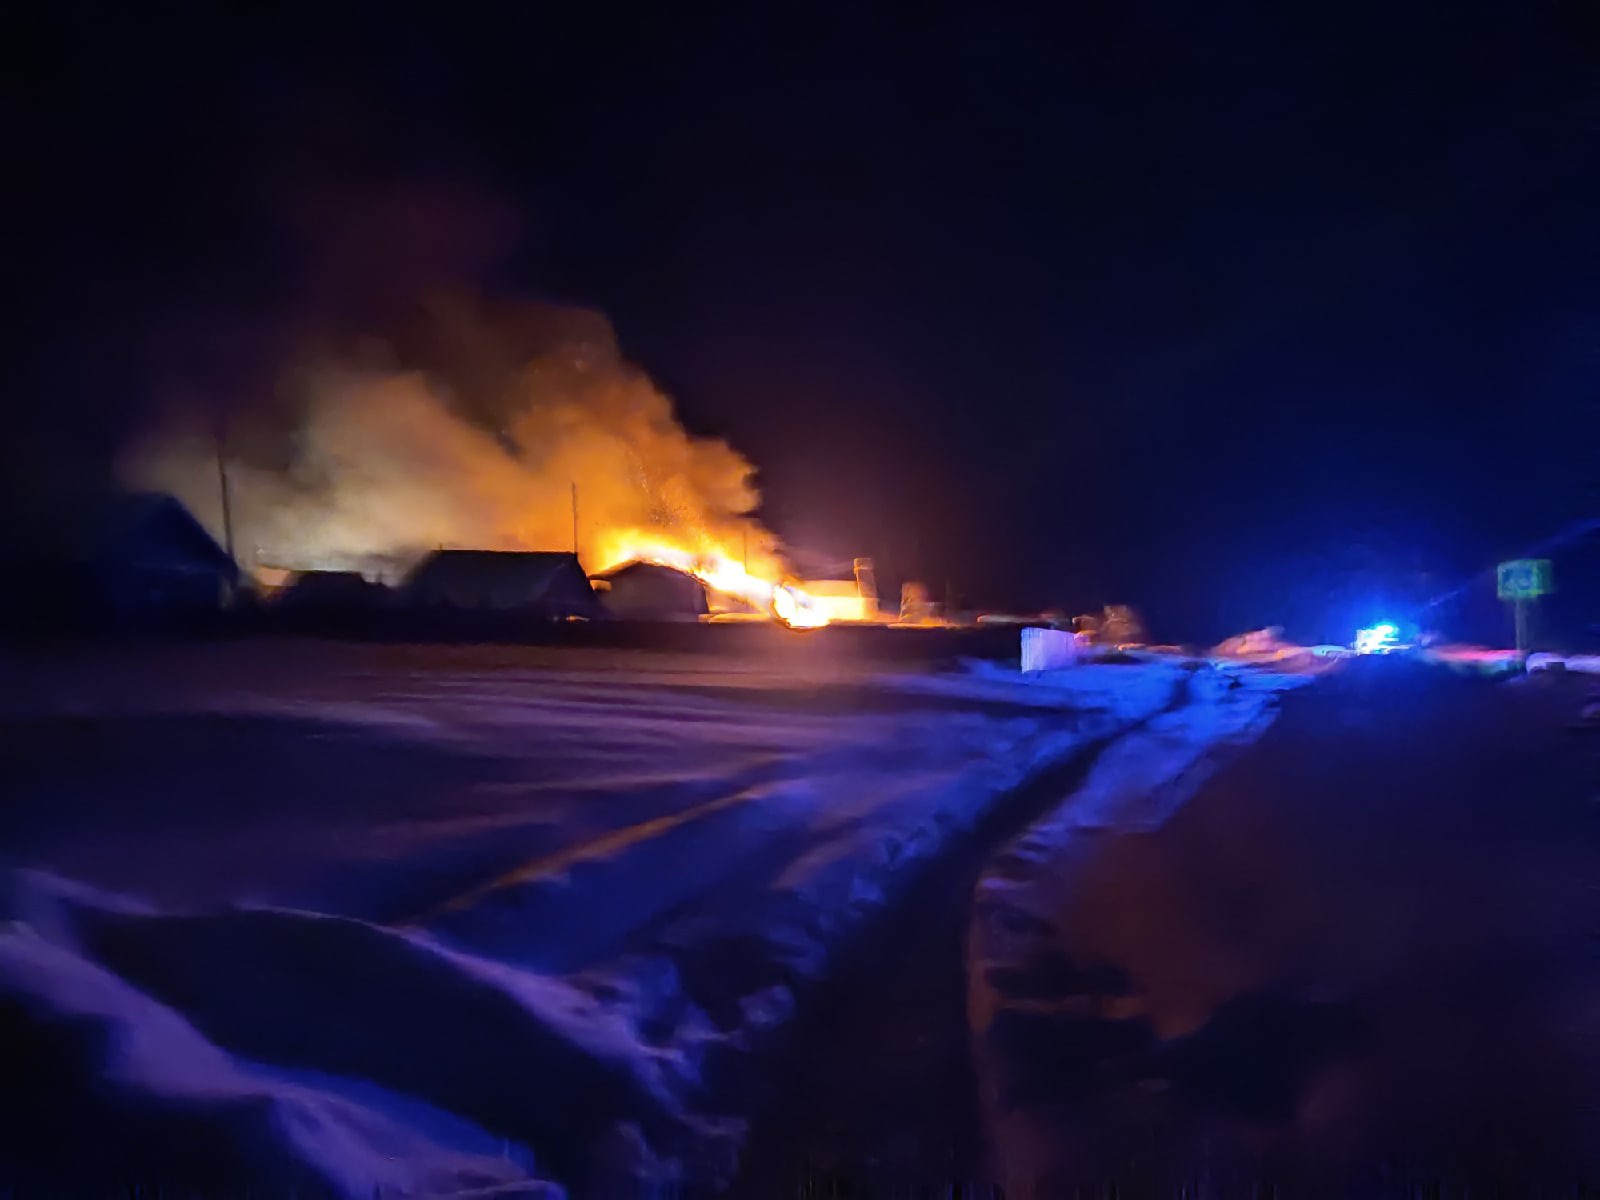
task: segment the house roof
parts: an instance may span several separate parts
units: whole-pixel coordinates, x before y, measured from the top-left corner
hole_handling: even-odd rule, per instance
[[[512,575],[522,578],[553,578],[560,572],[574,568],[583,573],[576,554],[569,552],[535,551],[510,551],[454,548],[431,551],[413,571],[412,578],[431,572],[448,572],[452,574],[501,577]]]
[[[190,511],[174,497],[163,493],[123,493],[96,506],[80,524],[74,543],[74,557],[91,562],[167,570],[214,571],[236,576],[236,564]]]
[[[370,582],[358,572],[309,570],[297,573],[283,589],[278,602],[291,605],[308,605],[366,601],[384,593],[383,586]]]
[[[575,553],[565,552],[442,549],[433,552],[418,564],[406,581],[405,589],[415,596],[445,598],[462,601],[475,597],[494,600],[500,606],[556,601],[575,607],[594,604],[593,590]]]
[[[610,580],[624,576],[647,575],[657,575],[680,578],[702,586],[701,581],[688,572],[666,564],[656,563],[635,559],[591,575],[590,579],[601,580]]]

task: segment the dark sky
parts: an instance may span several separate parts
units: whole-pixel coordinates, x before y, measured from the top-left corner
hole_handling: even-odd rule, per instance
[[[1127,599],[1173,636],[1207,637],[1276,618],[1304,637],[1337,637],[1369,608],[1425,596],[1599,506],[1594,99],[1583,85],[1597,46],[1576,5],[1084,6],[932,5],[915,18],[870,5],[751,6],[689,17],[670,6],[407,4],[163,8],[159,18],[94,4],[61,5],[18,78],[28,179],[18,260],[39,283],[26,414],[17,437],[37,475],[70,441],[103,455],[146,410],[151,312],[182,314],[177,339],[228,312],[218,377],[240,387],[283,317],[359,322],[395,294],[453,282],[582,301],[610,313],[626,350],[661,380],[695,430],[727,436],[759,465],[769,521],[793,542],[832,554],[872,553],[886,579],[920,576],[986,605],[1083,607]],[[347,188],[306,188],[327,163]]]

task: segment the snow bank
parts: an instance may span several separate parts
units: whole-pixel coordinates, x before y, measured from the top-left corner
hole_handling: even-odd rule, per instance
[[[1545,653],[1536,653],[1528,656],[1525,666],[1529,672],[1554,669],[1572,671],[1588,674],[1600,674],[1600,655],[1560,655]]]
[[[1218,658],[1243,661],[1258,660],[1276,661],[1297,656],[1306,653],[1306,648],[1283,640],[1281,627],[1269,627],[1244,633],[1225,639],[1214,648],[1213,655]]]
[[[963,670],[955,673],[888,676],[879,680],[882,686],[902,693],[945,696],[982,703],[1067,711],[1088,717],[1108,717],[1118,723],[1142,719],[1179,697],[1193,672],[1180,660],[1164,660],[1136,663],[1089,663],[1062,669],[1042,669],[1023,674],[987,659],[963,662]]]
[[[562,1189],[534,1181],[528,1156],[513,1157],[502,1144],[461,1119],[366,1088],[369,1103],[345,1097],[335,1087],[310,1085],[227,1053],[182,1016],[105,968],[41,937],[26,924],[16,923],[0,936],[0,998],[8,1052],[4,1110],[9,1182],[47,1194],[110,1194],[138,1181],[160,1181],[163,1188],[237,1195],[247,1190],[351,1197],[460,1194],[524,1182],[518,1196],[560,1198]]]
[[[1344,647],[1333,645],[1302,646],[1283,639],[1281,627],[1272,627],[1240,634],[1224,640],[1211,651],[1210,660],[1215,665],[1232,668],[1245,667],[1267,668],[1275,672],[1305,675],[1318,675],[1335,668],[1342,660],[1352,657],[1353,652]]]
[[[1524,657],[1519,651],[1458,644],[1439,644],[1419,650],[1418,657],[1421,661],[1463,673],[1467,672],[1495,676],[1520,672],[1524,665]]]
[[[13,804],[0,905],[11,922],[0,967],[14,1046],[41,1047],[27,1069],[51,1082],[50,1101],[31,1116],[39,1147],[117,1136],[124,1178],[170,1178],[163,1165],[203,1141],[202,1185],[244,1177],[338,1195],[522,1194],[644,1195],[670,1185],[711,1186],[729,1176],[741,1129],[734,1114],[743,1065],[792,1014],[797,987],[823,973],[841,938],[886,907],[947,844],[1035,771],[1159,712],[1187,689],[1209,707],[1239,689],[1172,664],[1088,666],[1027,677],[995,668],[886,674],[836,663],[726,665],[641,655],[288,646],[242,663],[237,648],[167,665],[161,689],[128,682],[150,674],[44,673],[31,694],[8,693],[0,712],[31,730],[25,752],[4,767]]]

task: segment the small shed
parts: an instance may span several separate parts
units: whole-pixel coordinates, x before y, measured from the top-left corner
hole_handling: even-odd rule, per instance
[[[682,621],[696,621],[710,612],[705,584],[692,575],[668,566],[635,560],[591,578],[606,614],[616,619]]]
[[[501,551],[468,549],[443,549],[431,553],[415,567],[402,589],[402,599],[414,606],[461,610],[524,614],[550,620],[595,617],[600,612],[594,591],[575,554],[568,552]]]

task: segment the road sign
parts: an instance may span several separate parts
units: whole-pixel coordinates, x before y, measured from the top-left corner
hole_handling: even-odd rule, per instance
[[[1534,599],[1552,590],[1550,561],[1542,558],[1502,562],[1496,568],[1497,594],[1501,600],[1523,600]]]

